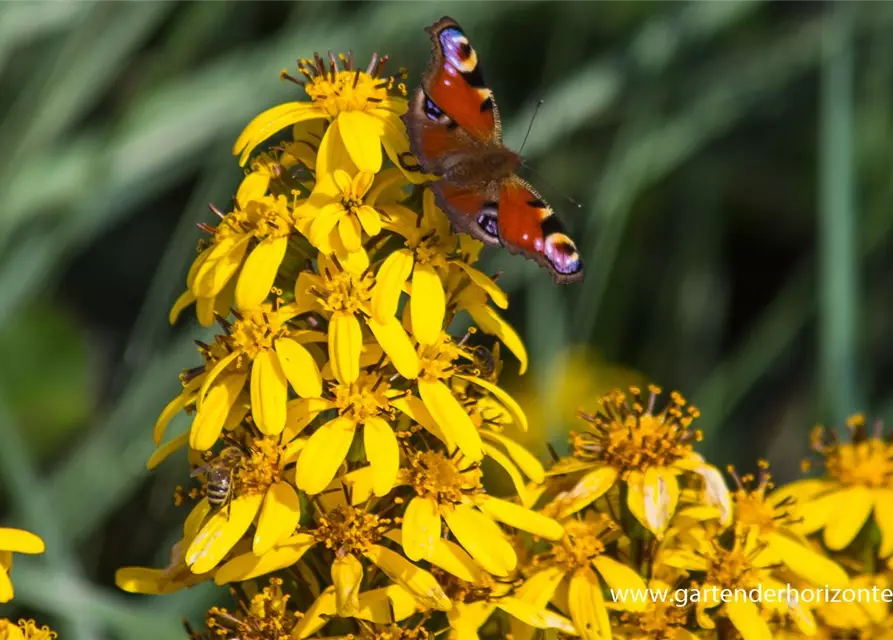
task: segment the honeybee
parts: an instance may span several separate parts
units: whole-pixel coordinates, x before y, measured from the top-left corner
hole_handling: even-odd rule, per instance
[[[243,459],[244,455],[241,449],[235,446],[229,446],[221,451],[215,458],[211,459],[208,463],[197,468],[192,472],[191,477],[203,475],[205,482],[206,496],[210,505],[216,509],[230,503],[232,496],[234,474]]]
[[[479,369],[481,377],[488,379],[498,374],[501,368],[500,349],[500,344],[497,342],[494,346],[492,351],[481,345],[476,346],[472,352],[474,366]]]

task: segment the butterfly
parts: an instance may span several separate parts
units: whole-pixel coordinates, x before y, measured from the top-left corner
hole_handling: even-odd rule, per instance
[[[491,246],[503,246],[514,254],[520,253],[549,270],[557,284],[577,282],[583,278],[583,265],[577,249],[553,211],[532,186],[513,173],[523,158],[503,145],[499,112],[491,91],[484,80],[476,52],[461,28],[452,18],[445,17],[426,29],[433,43],[431,60],[403,118],[408,130],[411,151],[418,161],[418,170],[434,175],[439,179],[429,184],[439,207],[446,212],[456,230],[467,233]]]

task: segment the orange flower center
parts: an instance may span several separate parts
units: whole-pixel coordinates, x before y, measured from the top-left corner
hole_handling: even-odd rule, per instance
[[[328,311],[332,312],[343,311],[354,313],[367,309],[371,298],[371,289],[374,284],[374,276],[370,273],[359,276],[346,272],[332,272],[325,270],[323,274],[324,291],[315,291],[320,304]]]
[[[282,579],[270,578],[270,585],[254,596],[246,608],[232,613],[224,608],[214,607],[210,609],[206,620],[206,624],[212,638],[228,639],[235,638],[242,640],[291,640],[291,630],[302,616],[299,612],[287,612],[287,604],[290,596],[281,592]]]
[[[355,383],[349,384],[338,383],[334,388],[336,406],[341,416],[345,416],[358,423],[362,423],[371,417],[376,417],[383,414],[387,417],[393,417],[393,410],[390,406],[387,393],[390,388],[387,379],[376,373],[363,372]]]
[[[453,363],[464,352],[455,344],[450,336],[444,332],[439,340],[430,345],[419,345],[418,352],[421,373],[419,377],[431,381],[448,379],[453,375],[455,367]]]
[[[386,532],[392,528],[392,520],[387,518],[380,518],[376,515],[352,506],[343,505],[327,513],[319,518],[317,527],[312,533],[318,542],[335,551],[336,555],[341,556],[348,553],[361,554],[378,541]]]
[[[570,571],[590,566],[592,559],[604,553],[607,544],[617,538],[619,534],[619,527],[606,516],[602,515],[600,519],[592,521],[573,520],[565,524],[565,537],[548,551],[536,557],[534,563],[538,565],[556,565],[561,566]]]

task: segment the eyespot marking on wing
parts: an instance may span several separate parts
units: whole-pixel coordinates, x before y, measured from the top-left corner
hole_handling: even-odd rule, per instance
[[[546,236],[544,252],[546,257],[557,272],[563,275],[568,275],[576,273],[582,269],[582,262],[576,247],[572,240],[566,235],[562,233],[551,233]]]
[[[480,229],[486,234],[494,239],[498,240],[499,236],[498,225],[498,202],[489,201],[484,203],[478,215],[476,222]]]

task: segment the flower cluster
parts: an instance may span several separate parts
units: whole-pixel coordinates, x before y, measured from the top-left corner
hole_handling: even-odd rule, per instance
[[[13,553],[36,554],[43,553],[45,548],[43,540],[36,535],[24,530],[9,528],[0,528],[0,603],[6,603],[12,600],[14,595],[14,590],[10,575],[12,567]],[[0,640],[54,640],[58,635],[47,626],[38,626],[32,619],[21,619],[15,622],[5,618],[0,618]]]
[[[722,473],[697,453],[699,412],[678,393],[633,387],[595,397],[570,436],[568,455],[545,465],[515,440],[528,427],[524,409],[500,384],[504,350],[513,353],[523,374],[528,358],[519,334],[499,315],[509,301],[494,279],[475,267],[482,244],[453,230],[412,159],[401,116],[407,109],[403,74],[383,76],[386,58],[375,56],[366,69],[356,68],[352,55],[299,61],[300,77],[281,76],[301,86],[311,100],[275,106],[250,122],[233,148],[247,170],[230,209],[209,226],[170,320],[193,304],[200,324],[221,326],[215,340],[198,344],[197,367],[181,373],[182,391],[163,409],[155,425],[150,470],[175,453],[188,461],[193,485],[177,491],[176,502],[190,508],[165,568],[126,567],[117,571],[117,585],[131,593],[166,594],[206,581],[232,586],[240,607],[210,609],[202,631],[188,631],[193,639],[248,640],[323,637],[377,640],[502,637],[655,640],[704,638],[893,637],[886,606],[818,605],[787,598],[779,601],[727,600],[716,594],[739,590],[886,585],[893,546],[893,448],[856,419],[847,445],[816,434],[816,448],[826,461],[826,477],[775,488],[764,463],[757,476],[729,471],[738,488],[730,492]],[[172,418],[184,412],[192,421],[183,434],[168,436]],[[493,478],[510,480],[511,495],[495,495]],[[646,589],[691,597],[649,598]]]

